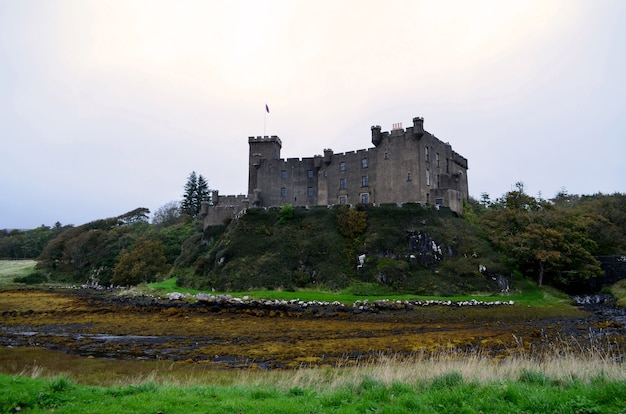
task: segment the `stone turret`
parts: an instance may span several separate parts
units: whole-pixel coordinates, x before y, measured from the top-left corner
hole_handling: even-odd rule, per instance
[[[381,126],[377,125],[371,127],[372,137],[372,141],[373,145],[377,147],[382,141],[382,139]]]
[[[425,132],[423,125],[424,121],[424,117],[416,117],[414,118],[413,119],[413,133],[416,138],[421,138]]]
[[[324,149],[324,162],[327,167],[331,162],[333,155],[333,150],[331,149]]]

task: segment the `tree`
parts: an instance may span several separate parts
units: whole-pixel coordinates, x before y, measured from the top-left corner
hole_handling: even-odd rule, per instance
[[[150,212],[150,210],[146,208],[141,207],[136,209],[122,215],[118,216],[119,222],[121,224],[131,224],[141,222],[147,223]]]
[[[137,242],[133,248],[122,253],[119,262],[115,267],[111,281],[114,285],[125,286],[136,285],[140,283],[150,283],[156,281],[158,276],[168,273],[169,267],[166,261],[165,250],[162,242],[151,239],[146,239]]]
[[[597,251],[597,244],[590,236],[588,222],[580,214],[568,209],[560,208],[549,202],[535,199],[524,192],[522,183],[518,183],[515,190],[508,193],[478,220],[489,239],[495,247],[512,260],[512,264],[524,272],[535,275],[540,286],[545,282],[563,286],[576,281],[584,280],[603,274],[599,264],[592,254]]]
[[[207,180],[200,174],[199,176],[198,174],[197,185],[196,207],[196,211],[199,213],[201,208],[201,203],[204,201],[209,201],[209,195],[210,191],[209,189]]]
[[[351,240],[364,232],[367,227],[367,215],[365,211],[359,211],[345,206],[341,206],[337,214],[337,223],[339,232],[345,237]]]
[[[165,227],[176,223],[181,216],[181,209],[179,201],[170,201],[157,209],[154,214],[152,219],[152,223],[158,227]]]
[[[536,223],[531,223],[524,231],[520,233],[514,248],[519,258],[535,264],[538,266],[537,282],[538,286],[542,286],[546,267],[554,268],[555,269],[559,267],[562,256],[561,252],[564,237],[556,230],[544,227]]]
[[[192,171],[188,177],[187,181],[184,187],[183,199],[181,203],[181,209],[183,213],[193,217],[196,215],[195,206],[196,206],[197,188],[197,176],[195,171]]]
[[[209,195],[210,191],[206,179],[201,175],[197,175],[195,171],[192,171],[188,177],[188,179],[184,187],[184,192],[183,199],[181,203],[181,211],[189,216],[194,217],[200,213],[202,202],[209,200]]]

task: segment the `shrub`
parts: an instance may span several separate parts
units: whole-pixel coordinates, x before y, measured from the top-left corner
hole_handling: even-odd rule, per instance
[[[165,250],[162,242],[148,239],[139,242],[130,250],[122,253],[119,261],[114,270],[113,277],[111,281],[113,284],[123,286],[136,285],[140,283],[148,283],[157,281],[157,275],[163,275],[167,273],[169,269],[166,261]]]
[[[290,204],[286,204],[280,209],[279,218],[279,223],[282,224],[286,224],[287,222],[288,221],[292,219],[294,215],[294,210],[292,205]]]
[[[367,215],[365,211],[359,211],[355,209],[352,209],[346,206],[341,206],[337,214],[337,225],[340,233],[346,238],[351,239],[363,233],[367,227]]]
[[[14,278],[13,281],[16,283],[22,283],[30,285],[44,283],[48,281],[48,278],[46,274],[39,272],[34,272],[30,274],[25,276],[19,277]]]

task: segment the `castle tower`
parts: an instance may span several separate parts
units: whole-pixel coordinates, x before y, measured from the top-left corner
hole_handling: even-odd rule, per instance
[[[280,153],[282,146],[281,140],[276,136],[267,137],[269,136],[249,137],[249,175],[248,194],[253,204],[257,201],[258,195],[258,190],[257,171],[258,169],[265,160],[280,159]]]

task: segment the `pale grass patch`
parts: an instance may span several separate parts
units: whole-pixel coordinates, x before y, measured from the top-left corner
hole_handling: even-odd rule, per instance
[[[35,270],[36,260],[0,260],[0,285],[12,284],[15,277],[20,277],[25,276],[31,273]]]
[[[482,351],[456,349],[452,348],[434,352],[419,352],[411,355],[385,354],[376,355],[368,359],[354,362],[346,360],[345,366],[337,368],[310,368],[304,366],[294,371],[266,372],[240,371],[238,380],[241,384],[288,389],[296,387],[321,391],[332,391],[361,383],[365,380],[372,380],[388,385],[396,382],[415,385],[429,383],[434,379],[452,373],[459,373],[466,382],[488,383],[518,380],[524,372],[533,372],[540,373],[551,380],[561,383],[569,383],[576,381],[587,383],[598,380],[617,381],[626,381],[626,368],[621,361],[624,349],[608,343],[601,347],[599,343],[585,346],[575,341],[552,343],[540,352],[521,347],[507,350],[501,355],[494,356]]]
[[[47,377],[50,375],[45,368],[35,363],[34,364],[23,368],[17,375],[19,376],[32,378]]]

